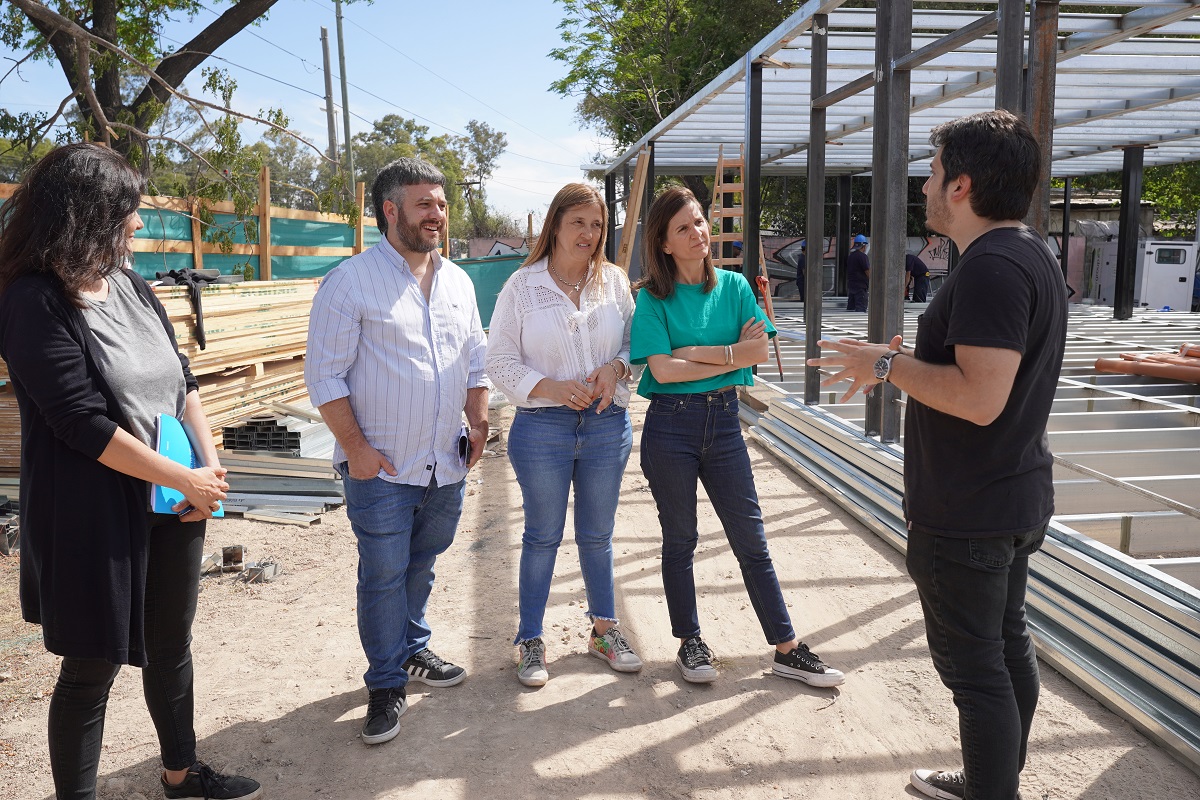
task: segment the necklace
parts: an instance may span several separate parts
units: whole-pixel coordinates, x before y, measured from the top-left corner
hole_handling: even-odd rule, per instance
[[[563,285],[570,288],[576,293],[580,292],[590,273],[590,268],[586,270],[582,277],[576,283],[571,283],[560,276],[553,266],[551,258],[548,255],[547,259],[548,269],[557,281]]]

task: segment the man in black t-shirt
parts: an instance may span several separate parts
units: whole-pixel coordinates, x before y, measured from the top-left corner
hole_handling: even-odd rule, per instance
[[[1060,269],[1042,238],[1021,223],[1042,173],[1039,147],[1024,122],[1004,110],[957,119],[933,129],[930,141],[937,149],[925,187],[928,227],[953,239],[963,256],[918,322],[916,350],[905,348],[899,335],[888,346],[847,340],[820,343],[839,355],[808,360],[809,365],[843,368],[824,383],[853,382],[843,400],[886,380],[908,393],[905,423],[905,514],[909,533],[906,562],[921,599],[931,657],[942,680],[952,691],[959,714],[963,769],[950,771],[919,769],[912,772],[912,786],[930,797],[1008,800],[1016,798],[1039,687],[1035,652],[1027,630],[1024,604],[1029,556],[1041,546],[1053,509],[1052,459],[1045,430],[1066,344],[1066,289]]]

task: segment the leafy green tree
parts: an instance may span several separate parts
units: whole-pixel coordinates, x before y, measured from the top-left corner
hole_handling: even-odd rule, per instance
[[[552,50],[550,56],[566,65],[568,74],[551,84],[551,89],[562,95],[578,98],[577,110],[580,121],[614,140],[618,147],[627,147],[653,128],[800,6],[800,0],[558,0],[565,13],[559,25],[563,46]],[[701,177],[683,179],[707,207],[711,189]]]

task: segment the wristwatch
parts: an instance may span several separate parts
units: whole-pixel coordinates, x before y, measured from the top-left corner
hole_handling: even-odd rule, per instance
[[[874,376],[879,380],[883,382],[888,382],[892,364],[892,359],[900,352],[895,350],[890,350],[875,361],[873,368]]]

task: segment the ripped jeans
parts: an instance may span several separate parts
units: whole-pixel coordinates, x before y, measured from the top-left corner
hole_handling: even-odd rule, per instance
[[[588,616],[616,622],[612,540],[621,480],[632,446],[632,429],[626,409],[613,404],[597,415],[594,404],[583,412],[560,407],[518,408],[508,436],[508,454],[522,492],[525,521],[519,577],[520,626],[514,643],[541,636],[558,547],[563,537],[569,493],[574,486],[574,526],[582,576],[588,601]]]

